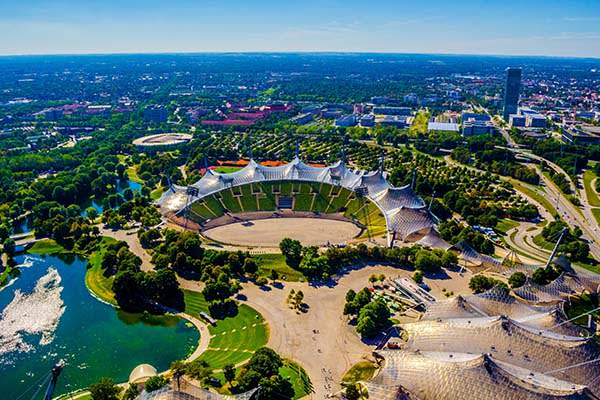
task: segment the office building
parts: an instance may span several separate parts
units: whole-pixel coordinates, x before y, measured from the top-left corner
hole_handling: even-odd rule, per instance
[[[402,129],[408,128],[409,125],[406,116],[394,115],[386,115],[383,120],[380,121],[381,125],[392,126]]]
[[[567,143],[572,143],[588,145],[600,145],[600,128],[588,126],[583,128],[572,127],[564,128],[562,130],[562,139]]]
[[[449,122],[437,122],[433,121],[428,123],[428,131],[439,131],[454,132],[458,132],[459,130],[459,126],[457,123]]]
[[[340,117],[335,120],[335,126],[342,127],[351,127],[356,125],[357,123],[357,117],[353,114],[349,114],[351,115],[345,115]]]
[[[374,114],[389,115],[396,115],[407,116],[411,115],[412,111],[413,110],[409,107],[374,107],[373,112]]]
[[[489,115],[487,114],[481,114],[469,112],[465,112],[461,115],[461,119],[463,123],[470,120],[481,121],[490,121],[491,119]]]
[[[511,114],[509,117],[509,125],[512,127],[525,127],[526,125],[526,116],[522,115],[515,114]]]
[[[466,121],[463,121],[462,132],[462,136],[470,136],[486,134],[494,134],[494,128],[493,124],[489,121],[483,121],[470,119]]]
[[[307,112],[308,113],[303,113],[292,118],[291,122],[301,125],[303,125],[313,121],[314,115],[315,114],[311,113]]]
[[[363,115],[360,120],[360,126],[365,127],[373,127],[375,124],[375,116],[371,114],[366,114],[368,115]]]
[[[545,116],[538,114],[530,114],[526,116],[526,125],[527,127],[536,128],[545,128],[547,122]]]
[[[521,68],[514,68],[510,67],[506,69],[506,83],[504,99],[504,108],[503,113],[504,119],[507,123],[511,114],[517,114],[518,110],[519,95],[521,80]]]

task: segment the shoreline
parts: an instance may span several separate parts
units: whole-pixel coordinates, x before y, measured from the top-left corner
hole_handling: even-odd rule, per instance
[[[176,317],[189,323],[197,331],[199,336],[197,345],[191,353],[185,358],[184,362],[190,362],[201,356],[208,348],[211,337],[206,324],[197,318],[184,312],[167,312],[162,315],[152,315],[157,318],[168,317]],[[76,252],[72,252],[64,249],[62,251],[50,253],[34,253],[24,252],[24,256],[48,255],[52,256],[67,255],[74,255],[80,257],[87,262],[85,276],[87,277],[91,268],[89,257]],[[90,296],[101,303],[111,307],[115,312],[122,311],[126,313],[117,305],[108,301],[94,291],[88,284],[87,279],[83,281]],[[86,388],[79,388],[67,393],[62,394],[54,399],[66,399],[71,397],[78,398],[89,393]],[[8,284],[3,286],[0,291],[16,281],[16,277]],[[170,369],[159,372],[159,376],[169,373]],[[129,382],[123,382],[118,385],[125,387]],[[141,313],[129,313],[132,314],[143,314]]]

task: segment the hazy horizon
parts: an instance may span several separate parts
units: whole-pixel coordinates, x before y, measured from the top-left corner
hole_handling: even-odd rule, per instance
[[[596,0],[565,1],[491,2],[484,5],[476,1],[462,0],[450,3],[439,0],[418,4],[382,0],[374,7],[355,0],[303,1],[300,5],[266,0],[259,4],[237,0],[223,1],[206,0],[201,2],[185,0],[167,3],[159,0],[95,1],[78,2],[71,0],[25,0],[18,2],[0,2],[0,37],[11,39],[0,40],[0,55],[146,54],[167,53],[312,52],[526,56],[544,56],[600,58],[600,2]]]
[[[325,56],[338,54],[341,55],[412,55],[419,56],[482,57],[515,58],[545,58],[568,59],[583,59],[600,60],[600,56],[580,56],[558,55],[515,54],[471,53],[452,53],[430,52],[414,53],[416,52],[384,52],[362,51],[260,51],[248,50],[246,51],[183,51],[179,52],[167,51],[145,52],[102,52],[80,53],[34,53],[12,54],[0,54],[0,58],[21,57],[58,57],[81,56],[142,56],[146,55],[150,56],[155,55],[226,55],[250,55],[254,54],[261,55],[276,54],[321,55]]]

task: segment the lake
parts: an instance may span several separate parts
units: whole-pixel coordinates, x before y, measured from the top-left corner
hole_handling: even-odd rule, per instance
[[[3,399],[15,399],[28,389],[27,400],[41,385],[40,393],[44,393],[47,382],[44,378],[56,362],[63,358],[67,363],[60,377],[55,395],[86,387],[102,376],[113,377],[117,382],[127,381],[129,374],[134,367],[142,363],[149,363],[161,371],[167,369],[173,360],[186,358],[198,344],[199,332],[186,321],[175,317],[154,318],[148,315],[124,313],[94,298],[89,292],[84,283],[87,261],[75,256],[46,256],[25,254],[17,257],[17,262],[22,265],[19,277],[0,291],[0,377],[0,391]]]

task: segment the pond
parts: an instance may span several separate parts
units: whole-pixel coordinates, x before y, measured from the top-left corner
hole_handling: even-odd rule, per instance
[[[128,188],[135,192],[139,192],[143,186],[140,183],[129,180],[122,180],[118,182],[117,193],[123,194],[124,190]],[[87,216],[86,208],[91,207],[97,210],[98,215],[103,214],[104,207],[101,200],[92,199],[87,202],[81,206],[82,211],[81,212],[81,216]]]
[[[30,216],[13,221],[13,234],[17,234],[28,233],[32,231],[33,223],[33,218]],[[124,190],[128,188],[134,192],[138,192],[142,189],[142,184],[129,180],[120,180],[117,189],[117,193],[123,194]],[[96,201],[95,199],[91,199],[81,206],[81,216],[87,216],[86,208],[91,207],[95,208],[99,216],[102,213],[104,209],[101,200]]]
[[[175,317],[154,318],[148,315],[123,313],[93,297],[85,286],[84,280],[87,261],[74,256],[42,256],[25,254],[16,258],[21,265],[19,277],[0,291],[0,374],[0,391],[2,399],[15,399],[28,390],[28,394],[23,398],[30,398],[40,385],[42,394],[47,383],[44,379],[54,364],[61,359],[65,359],[66,365],[60,377],[55,395],[70,392],[85,387],[104,376],[112,377],[118,382],[124,382],[133,368],[142,363],[148,363],[160,370],[166,370],[174,359],[185,359],[198,345],[199,332],[186,321]]]

